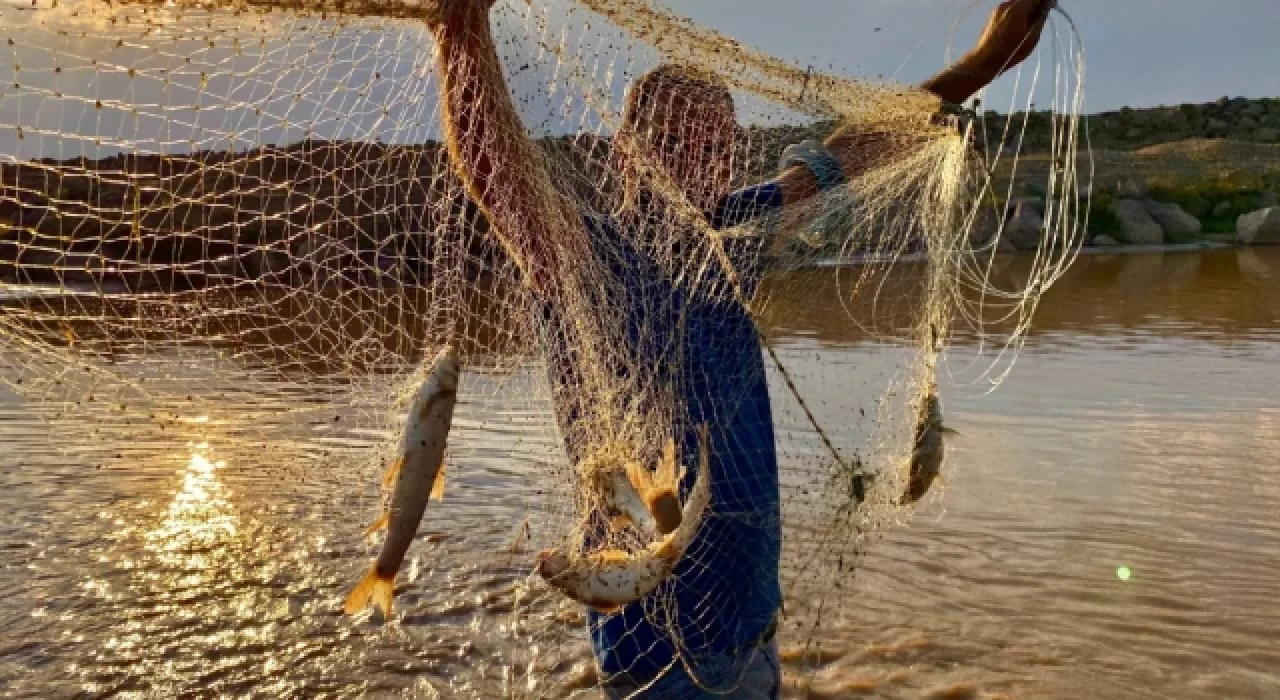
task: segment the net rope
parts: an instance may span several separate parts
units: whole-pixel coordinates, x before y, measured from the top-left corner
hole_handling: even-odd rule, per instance
[[[0,8],[0,78],[0,383],[92,430],[127,435],[131,425],[169,426],[197,414],[235,434],[241,461],[300,479],[323,463],[350,460],[353,537],[379,501],[369,486],[391,458],[419,368],[449,341],[463,350],[465,416],[451,439],[451,461],[465,465],[486,431],[503,431],[525,409],[564,434],[508,445],[510,461],[528,464],[539,498],[509,524],[524,543],[511,555],[513,601],[495,654],[507,696],[561,697],[562,668],[586,649],[581,608],[536,576],[534,552],[559,547],[582,553],[642,550],[653,538],[611,519],[583,466],[598,458],[655,465],[674,441],[682,465],[696,469],[696,428],[705,423],[715,450],[734,454],[754,380],[768,383],[774,436],[779,485],[720,461],[707,527],[782,529],[780,640],[817,654],[824,616],[855,598],[854,567],[870,535],[914,510],[900,503],[920,414],[942,371],[956,380],[998,383],[1012,365],[1039,298],[1073,261],[1083,231],[1089,161],[1078,157],[1084,59],[1065,14],[1051,20],[1040,52],[1016,73],[1012,113],[1051,93],[1052,128],[1044,232],[1027,276],[1011,289],[995,282],[1005,218],[993,203],[1012,200],[1023,126],[1013,119],[991,140],[980,113],[951,109],[921,89],[815,72],[759,51],[651,3],[632,0],[498,3],[491,18],[509,88],[550,186],[590,223],[591,249],[575,262],[553,311],[528,284],[529,262],[500,243],[499,232],[451,164],[440,100],[440,55],[417,2],[112,3],[38,0]],[[798,204],[716,229],[706,213],[721,183],[671,171],[654,156],[653,134],[622,139],[633,81],[662,64],[729,88],[739,125],[706,137],[732,151],[731,190],[770,180],[786,145],[848,127],[877,139],[878,156],[845,184]],[[703,537],[686,552],[679,571],[642,602],[644,623],[670,636],[678,663],[710,691],[733,691],[742,668],[706,672],[705,657],[728,641],[718,610],[735,609],[714,569],[728,554]],[[820,295],[838,299],[845,317],[824,322],[851,328],[895,358],[891,366],[847,367],[807,361],[823,348],[773,334],[791,322],[774,311]],[[763,352],[759,364],[743,363],[727,349],[692,354],[688,327],[710,328],[739,309]],[[281,449],[279,427],[331,424],[337,414],[349,429],[376,436],[360,449]],[[956,368],[945,363],[946,340],[958,331],[981,339],[983,364]],[[777,512],[738,506],[775,487],[780,492]],[[716,395],[713,410],[687,405],[689,386]],[[843,261],[836,275],[806,276],[813,263]],[[762,376],[723,375],[715,363],[755,368]],[[624,668],[591,676],[590,685],[630,673]]]

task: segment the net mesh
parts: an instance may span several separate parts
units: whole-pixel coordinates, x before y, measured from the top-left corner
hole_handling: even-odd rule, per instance
[[[764,54],[645,1],[588,0],[551,4],[498,3],[492,14],[494,39],[538,176],[522,195],[549,219],[532,223],[496,207],[460,174],[445,138],[460,131],[442,105],[442,54],[415,3],[39,3],[3,7],[4,81],[0,104],[0,381],[30,400],[56,406],[79,424],[123,435],[201,417],[234,438],[245,460],[294,479],[338,458],[350,462],[353,535],[378,504],[368,485],[393,454],[414,377],[445,341],[459,344],[464,355],[463,418],[453,431],[451,461],[464,465],[485,432],[512,433],[521,408],[560,428],[556,440],[512,439],[503,458],[526,465],[538,495],[506,527],[520,532],[509,616],[496,654],[509,695],[558,696],[555,676],[586,647],[580,607],[538,578],[533,552],[554,547],[577,554],[642,551],[654,537],[612,518],[581,465],[611,453],[653,468],[673,442],[690,480],[698,467],[698,426],[707,425],[715,496],[699,539],[636,614],[591,616],[590,635],[629,649],[585,684],[618,680],[651,665],[683,667],[709,690],[729,692],[741,681],[741,664],[712,669],[715,651],[741,644],[739,574],[767,583],[777,575],[769,559],[732,551],[735,536],[755,544],[781,533],[782,640],[817,653],[819,623],[854,596],[853,567],[869,534],[913,509],[900,504],[924,400],[933,393],[947,336],[958,330],[983,337],[991,362],[965,372],[993,383],[1008,369],[1039,296],[1071,262],[1083,227],[1078,138],[1082,63],[1069,26],[1053,20],[1044,51],[1019,73],[1021,99],[1051,91],[1054,115],[1045,223],[1029,276],[1011,289],[993,283],[1005,222],[993,203],[1008,200],[1018,174],[1019,123],[1011,118],[995,141],[976,114],[950,110],[921,89],[818,73]],[[775,177],[784,146],[841,129],[867,141],[866,161],[842,186],[786,207],[715,220],[721,194]],[[838,298],[845,315],[821,322],[855,330],[891,353],[892,362],[853,367],[825,364],[820,343],[774,343],[770,333],[798,321],[774,313],[818,296]],[[337,422],[376,437],[366,449],[281,449],[279,431]],[[538,232],[554,267],[554,293],[537,287],[538,264],[509,242],[519,227]],[[636,81],[661,64],[684,93],[638,102]],[[737,120],[717,121],[713,111],[727,89]],[[840,261],[835,275],[805,275],[807,265]],[[496,163],[490,189],[517,176]],[[752,389],[763,381],[770,391],[765,412]],[[676,133],[657,125],[663,115],[686,126]],[[474,595],[465,585],[444,595]]]

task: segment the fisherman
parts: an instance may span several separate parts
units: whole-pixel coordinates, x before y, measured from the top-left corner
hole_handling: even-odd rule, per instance
[[[751,317],[742,302],[702,302],[661,273],[652,251],[696,250],[698,241],[665,241],[644,250],[617,234],[646,225],[642,202],[610,221],[586,217],[556,186],[523,127],[507,85],[489,23],[492,0],[438,0],[428,20],[439,48],[442,104],[452,163],[542,306],[548,333],[544,348],[552,381],[555,409],[572,458],[582,459],[575,428],[590,408],[578,402],[599,400],[574,391],[576,347],[566,331],[565,289],[583,268],[621,261],[633,286],[597,312],[643,327],[648,341],[678,340],[682,371],[675,392],[690,425],[675,426],[682,455],[697,454],[696,425],[711,424],[712,510],[733,515],[708,519],[695,540],[696,561],[681,560],[667,620],[650,619],[641,600],[609,616],[588,610],[591,640],[607,696],[776,698],[782,681],[774,632],[780,601],[780,499],[774,434],[761,345]],[[841,127],[825,141],[791,149],[785,169],[772,181],[729,193],[737,125],[730,91],[719,79],[670,64],[642,76],[630,87],[616,144],[629,143],[658,165],[715,229],[734,226],[807,199],[892,158],[879,139]],[[1009,0],[994,10],[975,49],[921,86],[947,103],[960,104],[1033,52],[1054,0]],[[687,295],[683,324],[678,329],[665,319],[650,318],[649,301],[660,295]],[[745,262],[738,271],[743,298],[749,298],[761,271]],[[639,178],[630,173],[626,188],[637,189]],[[698,235],[693,225],[677,235]],[[623,155],[622,172],[634,171]]]

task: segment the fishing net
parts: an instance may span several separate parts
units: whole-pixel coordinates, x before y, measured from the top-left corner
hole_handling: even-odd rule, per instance
[[[454,690],[476,692],[483,675],[509,695],[554,697],[657,665],[684,668],[708,689],[728,693],[740,682],[742,665],[710,663],[715,650],[744,645],[739,576],[771,586],[771,559],[736,551],[734,545],[781,547],[781,642],[818,653],[821,622],[856,599],[855,561],[872,531],[911,512],[901,504],[921,414],[952,332],[974,333],[991,352],[967,376],[995,382],[1007,371],[1038,299],[1074,256],[1087,203],[1077,188],[1081,62],[1069,25],[1051,21],[1042,52],[1019,73],[1014,110],[1050,100],[1051,136],[1039,170],[1046,216],[1028,276],[1004,287],[994,282],[1025,120],[988,128],[982,112],[947,104],[916,88],[825,74],[769,56],[645,1],[622,0],[496,5],[493,35],[539,177],[521,196],[545,200],[554,220],[528,222],[488,207],[451,164],[441,99],[440,53],[416,3],[112,3],[41,0],[2,8],[0,132],[0,381],[35,406],[50,407],[52,430],[70,440],[121,440],[171,429],[245,470],[267,471],[282,482],[342,472],[328,485],[351,534],[311,614],[331,615],[373,551],[358,535],[379,507],[377,476],[395,453],[407,397],[443,343],[457,343],[465,360],[460,415],[450,437],[449,492],[484,514],[485,529],[440,521],[434,504],[425,519],[457,544],[430,552],[434,575],[402,581],[398,613],[413,615],[415,597],[487,601],[485,662],[453,666]],[[634,461],[652,470],[673,447],[690,485],[706,446],[715,498],[677,572],[627,614],[590,615],[535,574],[538,550],[641,552],[653,537],[610,516],[582,465]],[[875,145],[843,185],[787,207],[719,216],[719,195],[774,178],[785,146],[849,128]],[[645,109],[695,110],[729,95],[737,123],[706,121],[688,143],[645,123]],[[827,362],[822,339],[791,332],[814,323],[853,334],[887,352],[862,367]],[[519,507],[497,508],[467,498],[496,462],[519,472]],[[727,172],[674,172],[657,154],[678,154],[695,143],[733,156]],[[661,65],[687,98],[656,107],[631,89],[641,76]],[[509,242],[517,228],[538,232],[554,267],[554,292],[539,284],[537,263]],[[582,662],[591,636],[626,648],[598,675]],[[176,526],[155,537],[186,548],[193,536]],[[816,322],[806,310],[819,298],[833,300]],[[216,458],[202,457],[195,479],[209,478]],[[518,177],[498,162],[492,180]]]

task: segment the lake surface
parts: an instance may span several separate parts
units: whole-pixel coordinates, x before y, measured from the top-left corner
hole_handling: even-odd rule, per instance
[[[787,697],[983,698],[1280,698],[1280,251],[1280,249],[1085,256],[1045,298],[1011,376],[991,394],[965,369],[975,349],[972,338],[957,336],[946,365],[962,380],[941,381],[950,438],[942,491],[917,512],[869,540],[839,606],[822,617],[820,654],[800,652],[809,639],[782,628]],[[154,420],[98,412],[91,427],[60,414],[64,407],[0,393],[0,694],[13,697],[214,695],[471,697],[588,695],[592,678],[579,614],[526,599],[533,554],[518,546],[522,521],[538,520],[540,491],[528,475],[546,465],[511,455],[555,452],[546,407],[500,401],[529,377],[479,378],[470,390],[496,399],[460,406],[456,432],[461,448],[444,504],[433,504],[401,576],[395,620],[341,617],[338,604],[374,552],[358,533],[377,510],[376,476],[367,451],[389,436],[312,383],[274,386],[271,397],[244,408],[206,381],[185,410]],[[769,311],[780,353],[808,376],[878,367],[887,351],[819,301],[780,295]],[[819,395],[820,420],[838,422],[833,402]],[[527,634],[513,628],[531,619],[545,631]],[[189,372],[198,375],[211,359],[191,358]],[[837,274],[806,269],[794,276]],[[1015,273],[1024,259],[1004,261]]]

